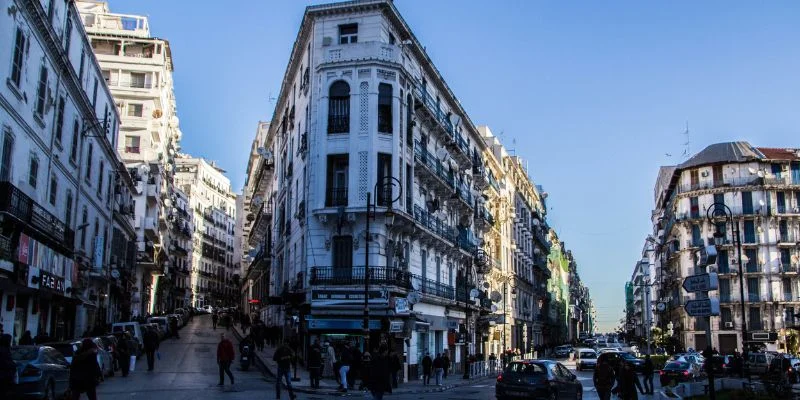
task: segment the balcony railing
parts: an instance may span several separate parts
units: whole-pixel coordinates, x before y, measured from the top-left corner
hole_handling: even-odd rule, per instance
[[[454,229],[443,221],[428,212],[418,205],[414,205],[414,217],[416,221],[439,236],[450,242],[455,242],[456,238]]]
[[[449,136],[457,149],[461,152],[461,156],[465,157],[467,164],[471,161],[470,149],[466,141],[460,133],[455,128],[450,120],[450,113],[446,113],[440,109],[437,102],[425,89],[420,86],[416,86],[414,92],[417,96],[418,100],[417,104],[421,104],[439,125],[448,137]]]
[[[350,115],[334,115],[328,115],[328,134],[344,134],[349,133],[350,129]]]
[[[348,267],[320,266],[311,267],[310,276],[310,283],[312,286],[317,285],[364,285],[364,266]],[[394,285],[403,288],[410,289],[411,274],[397,268],[376,266],[369,268],[370,274],[370,283],[378,285]]]
[[[7,182],[0,182],[0,211],[9,214],[24,223],[35,228],[46,235],[53,243],[63,247],[67,251],[71,254],[73,250],[74,240],[74,231],[68,227],[57,217],[46,210],[32,199],[25,194],[11,183]]]
[[[414,275],[415,286],[418,282],[420,287],[416,287],[414,289],[420,290],[422,293],[432,295],[434,296],[451,300],[455,300],[455,291],[453,287],[433,280]]]
[[[427,167],[430,172],[441,180],[451,189],[455,189],[455,179],[452,173],[448,171],[442,163],[422,146],[419,141],[415,141],[415,148],[414,146],[415,157],[418,162],[425,167]]]
[[[329,188],[326,193],[326,207],[332,207],[347,206],[348,202],[348,189],[345,187],[341,188]]]
[[[493,225],[495,221],[493,216],[485,206],[481,206],[476,209],[475,213],[476,218],[480,218],[487,222],[488,224]]]

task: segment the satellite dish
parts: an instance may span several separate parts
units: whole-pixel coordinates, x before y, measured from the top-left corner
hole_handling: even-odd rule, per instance
[[[440,161],[444,161],[449,155],[447,151],[443,148],[440,148],[436,150],[436,156]]]
[[[496,312],[498,309],[498,307],[496,305],[492,304],[490,308],[492,313]]]
[[[471,298],[475,298],[479,296],[480,294],[480,292],[476,289],[474,288],[470,290],[470,296]]]
[[[496,303],[501,301],[502,299],[502,295],[497,291],[493,291],[490,296],[490,299],[494,302]]]
[[[252,257],[250,258],[255,258],[259,250],[257,249],[252,249],[248,251],[248,256]]]
[[[259,147],[257,150],[257,153],[262,157],[266,159],[271,159],[272,157],[272,153],[268,150],[263,147]]]
[[[112,278],[117,279],[119,278],[120,274],[120,273],[117,269],[113,269],[112,268],[111,273]]]
[[[452,115],[451,122],[454,127],[459,125],[461,121],[461,117],[457,115]]]
[[[759,170],[757,174],[759,177],[763,178],[765,176],[764,171],[760,170]]]
[[[421,299],[419,292],[415,291],[413,291],[408,294],[407,299],[410,305],[418,304]]]
[[[759,200],[759,205],[763,207],[765,204],[764,200],[762,199],[763,200]]]
[[[750,167],[749,166],[748,170],[751,175],[756,174],[757,171],[754,168]]]
[[[141,175],[148,175],[150,171],[150,167],[148,165],[144,164],[143,164],[139,166],[139,171]]]
[[[264,199],[260,196],[254,196],[252,200],[252,204],[256,206],[256,207],[260,207],[263,203]]]

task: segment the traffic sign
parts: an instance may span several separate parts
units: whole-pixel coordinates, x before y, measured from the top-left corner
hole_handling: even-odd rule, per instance
[[[717,290],[719,282],[717,273],[710,273],[694,275],[685,278],[682,285],[683,289],[690,293],[695,292],[706,292],[712,290]]]
[[[689,316],[695,317],[716,316],[720,315],[720,306],[719,299],[711,298],[712,299],[691,300],[686,302],[685,306],[685,310]]]

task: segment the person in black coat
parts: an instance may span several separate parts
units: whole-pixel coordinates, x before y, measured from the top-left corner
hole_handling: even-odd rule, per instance
[[[621,400],[638,400],[638,394],[640,393],[644,394],[644,391],[633,366],[629,363],[623,361],[619,380],[620,396]]]
[[[318,340],[316,340],[309,350],[308,357],[308,367],[310,378],[310,383],[312,388],[319,388],[321,375],[322,361],[322,351]]]
[[[24,345],[34,345],[33,340],[30,331],[26,330],[21,337],[18,344],[21,346]]]
[[[12,338],[10,334],[3,334],[0,337],[0,398],[10,398],[11,396],[10,391],[12,387],[14,379],[17,373],[17,367],[11,356],[10,349]]]
[[[389,361],[390,371],[392,379],[392,388],[398,388],[398,376],[399,372],[402,368],[402,363],[399,356],[397,352],[392,351],[389,355]]]
[[[148,366],[148,371],[152,371],[154,368],[155,357],[155,353],[159,347],[159,340],[158,335],[153,328],[149,327],[148,326],[147,331],[144,335],[143,339],[143,343],[147,358]]]
[[[429,352],[426,353],[422,360],[423,376],[423,385],[428,385],[430,381],[433,360],[430,356]]]
[[[97,361],[97,347],[91,339],[85,338],[82,342],[80,348],[73,358],[70,368],[70,388],[73,400],[79,400],[81,393],[86,393],[89,400],[97,400],[96,389],[99,382],[102,378],[102,372]]]
[[[127,377],[129,373],[130,363],[131,350],[129,346],[128,337],[127,331],[126,333],[121,333],[115,334],[117,341],[116,351],[119,364],[123,377]]]
[[[367,386],[375,400],[382,400],[385,392],[392,393],[392,387],[390,379],[390,365],[387,345],[383,344],[380,347],[377,354],[371,358],[369,372],[365,379],[367,379]]]

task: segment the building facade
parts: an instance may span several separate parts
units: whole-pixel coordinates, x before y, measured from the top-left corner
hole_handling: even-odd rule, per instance
[[[4,1],[0,33],[6,46],[0,46],[0,59],[8,60],[0,65],[0,74],[7,83],[0,88],[0,125],[2,129],[0,240],[0,272],[6,279],[0,279],[0,314],[5,331],[13,334],[15,342],[27,330],[34,336],[46,334],[55,339],[71,338],[94,326],[104,326],[112,321],[119,309],[120,296],[109,296],[113,285],[119,285],[117,265],[111,266],[112,234],[115,205],[114,189],[126,171],[119,168],[115,150],[120,119],[82,26],[77,10],[72,2]]]
[[[180,149],[181,132],[179,128],[172,78],[173,65],[169,41],[151,36],[148,17],[112,13],[106,1],[76,1],[82,23],[89,35],[91,50],[100,62],[101,80],[107,84],[114,98],[116,107],[112,107],[121,115],[121,126],[114,142],[117,151],[136,182],[134,227],[136,231],[137,254],[136,283],[132,289],[134,295],[133,316],[166,311],[171,304],[171,253],[174,219],[179,217],[171,213],[174,203],[174,156]]]
[[[680,165],[661,168],[655,189],[655,202],[653,236],[655,240],[655,279],[660,285],[656,302],[665,304],[659,314],[659,324],[672,326],[675,337],[683,347],[704,348],[708,343],[705,333],[705,321],[687,316],[681,305],[699,295],[686,293],[681,287],[682,280],[690,275],[713,271],[719,273],[719,290],[709,294],[720,299],[721,315],[711,318],[711,345],[726,353],[742,348],[742,323],[746,322],[748,335],[745,339],[753,347],[796,351],[797,344],[786,339],[796,337],[797,321],[795,314],[800,306],[798,270],[798,217],[800,213],[800,154],[797,149],[778,149],[754,147],[746,142],[712,144]],[[696,252],[702,247],[715,244],[715,232],[719,238],[717,263],[708,267],[696,267]],[[716,208],[730,210],[733,222],[740,233],[741,257],[737,250],[735,231],[731,222],[712,213]],[[740,284],[744,284],[745,298],[739,297]],[[738,274],[741,267],[745,282],[739,282]],[[744,303],[745,315],[740,311]]]
[[[192,239],[191,268],[191,304],[195,307],[203,307],[207,305],[228,307],[238,305],[240,268],[234,257],[236,214],[236,195],[232,192],[229,179],[224,175],[225,171],[212,162],[179,153],[176,158],[176,173],[175,184],[186,194],[190,208],[193,213],[194,230]]]

